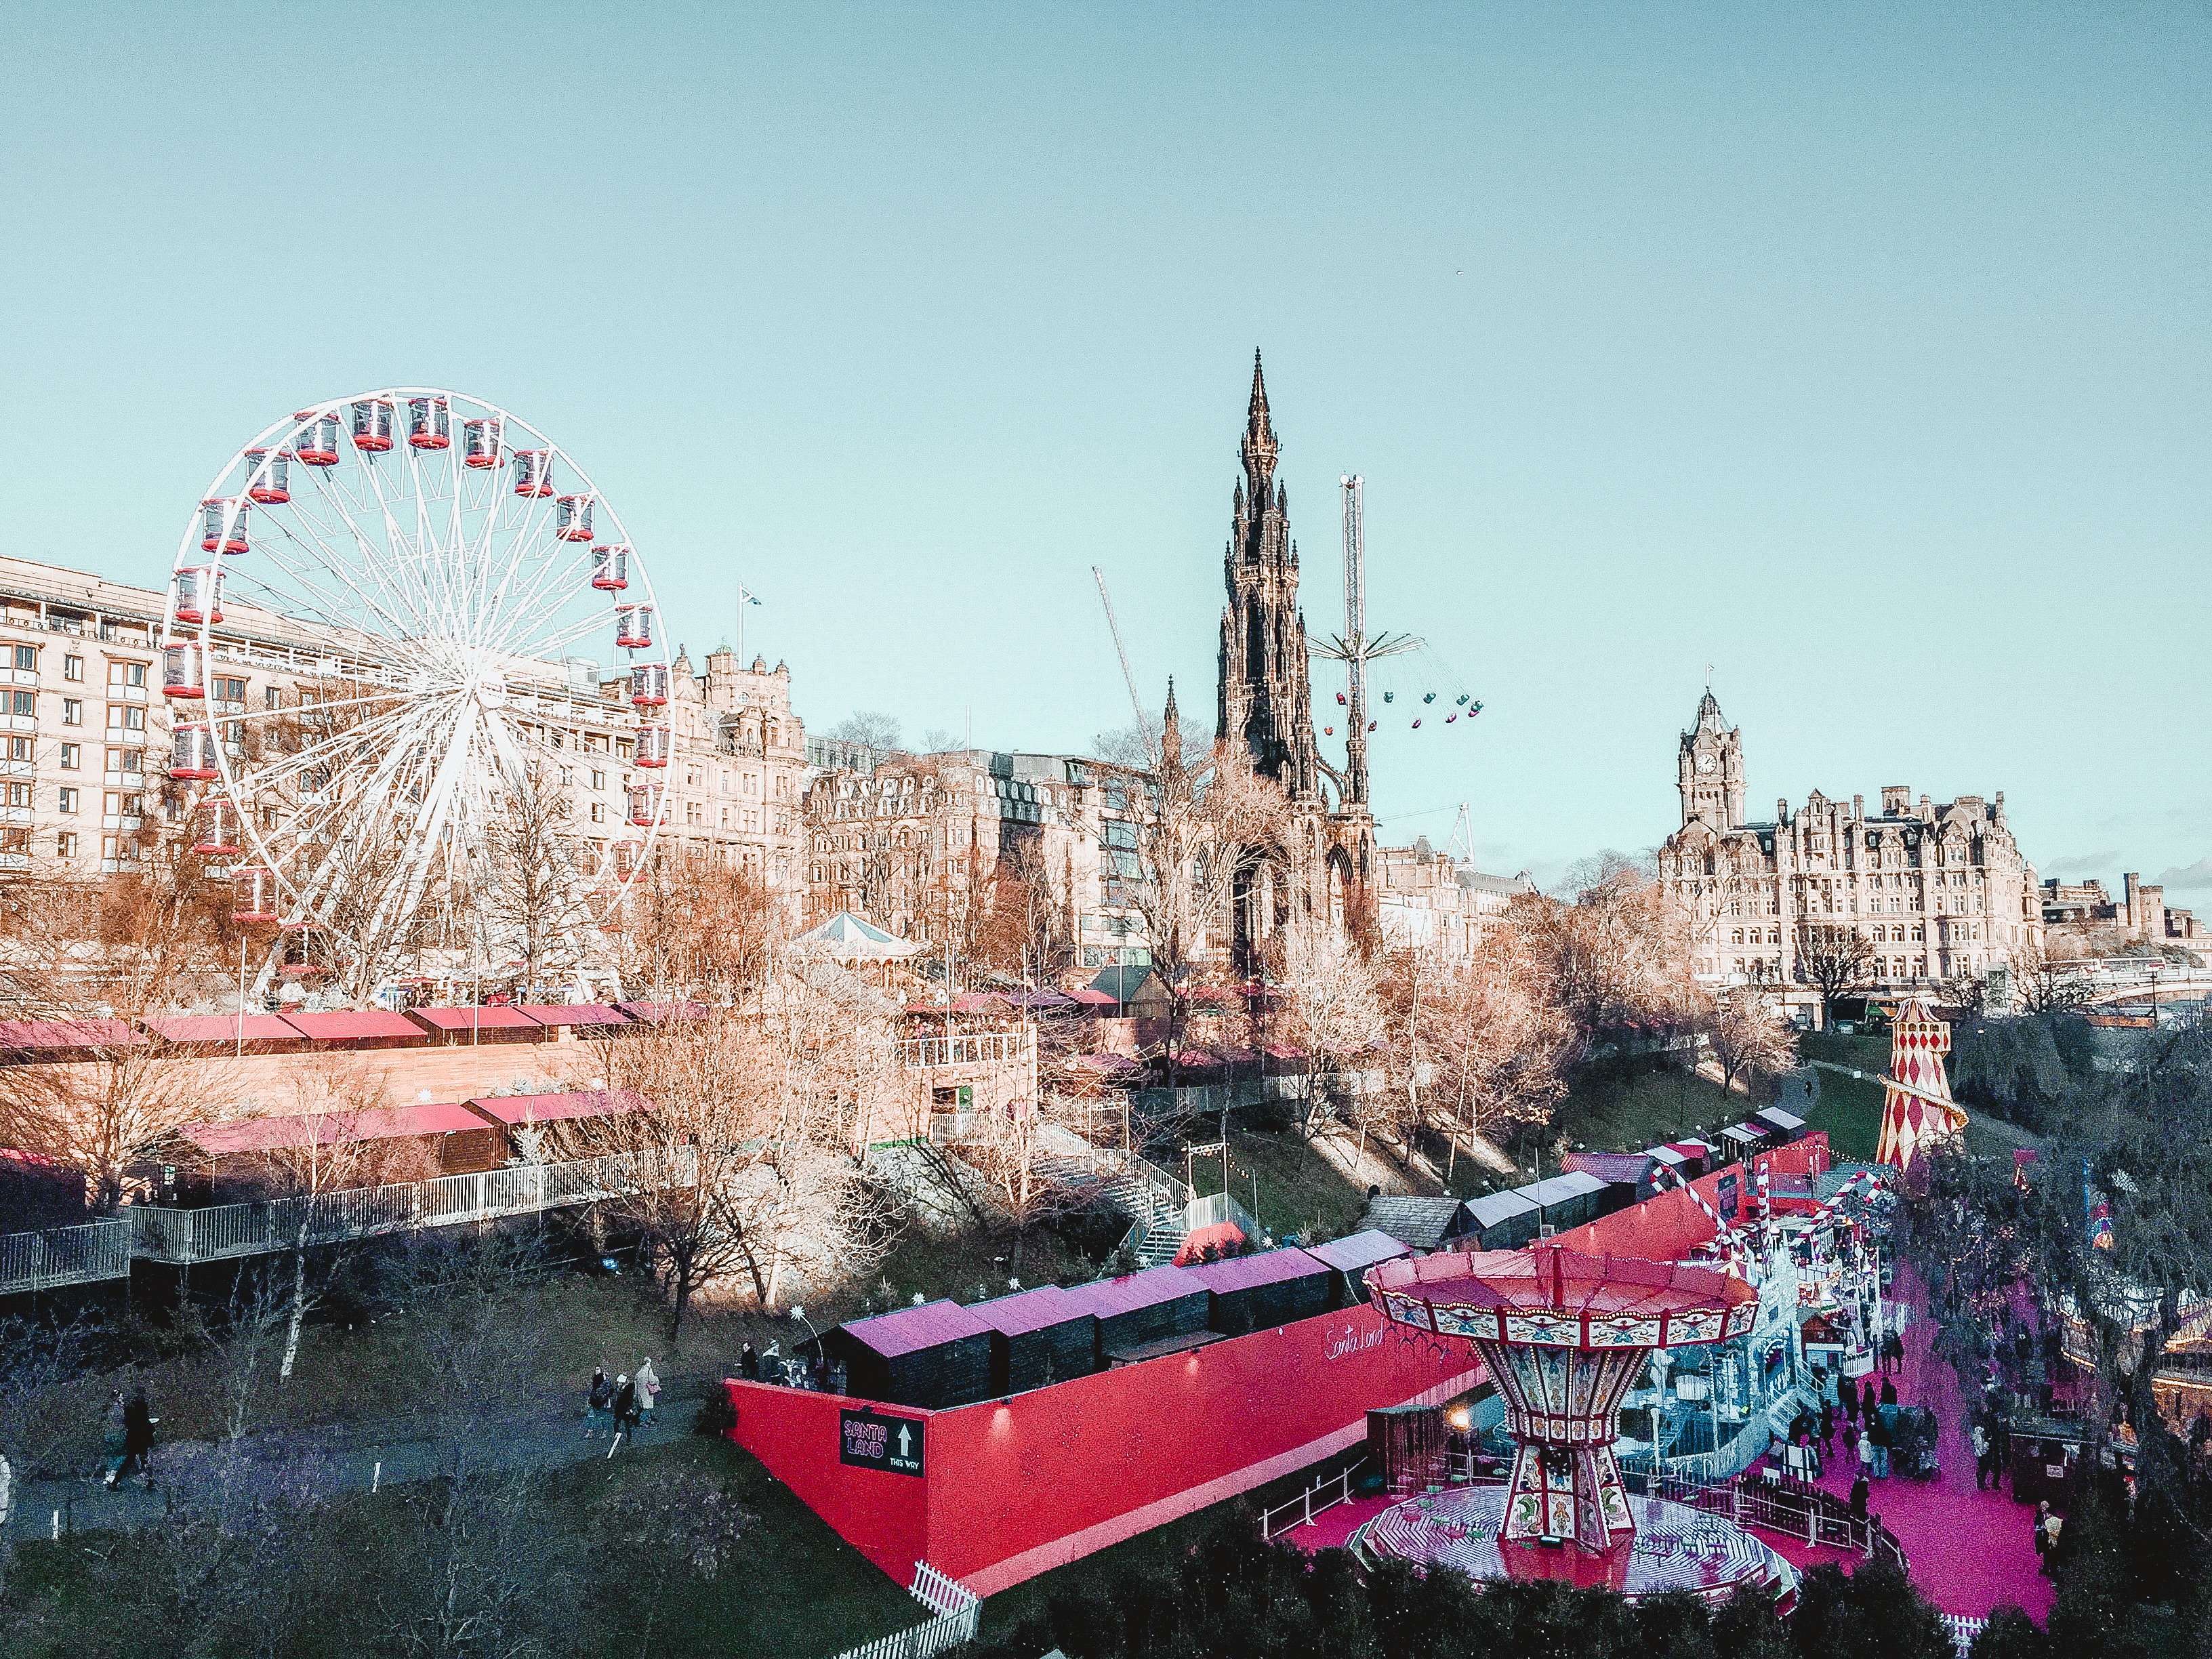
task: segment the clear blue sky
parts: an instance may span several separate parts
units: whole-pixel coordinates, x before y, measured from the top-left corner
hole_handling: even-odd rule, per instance
[[[422,8],[7,7],[0,200],[0,459],[13,551],[153,582],[210,473],[252,432],[300,402],[392,383],[444,384],[504,403],[574,451],[617,505],[695,654],[735,629],[734,581],[757,591],[745,643],[791,663],[800,710],[818,726],[867,707],[1001,747],[1078,748],[1129,714],[1088,572],[1105,567],[1149,696],[1170,674],[1210,716],[1220,570],[1251,350],[1265,348],[1315,632],[1337,616],[1335,477],[1367,476],[1373,617],[1427,634],[1489,706],[1475,734],[1384,732],[1376,786],[1387,834],[1448,833],[1455,802],[1472,802],[1485,861],[1549,875],[1599,847],[1648,848],[1674,825],[1674,750],[1705,673],[1746,734],[1755,811],[1809,790],[2006,793],[2014,824],[2045,873],[2159,872],[2212,908],[2212,23],[2202,5],[1898,7]]]

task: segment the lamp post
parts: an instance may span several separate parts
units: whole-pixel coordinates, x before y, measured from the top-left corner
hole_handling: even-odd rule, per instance
[[[794,1304],[789,1310],[792,1317],[804,1324],[810,1333],[810,1338],[816,1348],[817,1361],[823,1364],[825,1382],[827,1376],[826,1357],[821,1349],[819,1334],[812,1325],[803,1305]]]

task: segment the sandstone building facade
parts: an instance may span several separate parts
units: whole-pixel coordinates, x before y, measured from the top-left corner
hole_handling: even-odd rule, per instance
[[[1882,789],[1878,811],[1869,816],[1863,795],[1843,803],[1814,793],[1794,814],[1782,799],[1771,821],[1747,820],[1743,742],[1708,690],[1678,748],[1680,824],[1659,849],[1659,878],[1686,928],[1693,972],[1711,985],[1757,981],[1775,985],[1787,1004],[1816,1005],[1803,958],[1827,927],[1849,930],[1868,941],[1872,986],[1885,992],[1928,987],[1954,975],[1978,975],[2040,943],[2044,918],[2035,871],[2022,854],[2005,817],[2003,797],[1963,796],[1940,805],[1899,785]]]

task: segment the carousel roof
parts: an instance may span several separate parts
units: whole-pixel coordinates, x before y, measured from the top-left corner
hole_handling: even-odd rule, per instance
[[[1668,1322],[1661,1340],[1710,1340],[1746,1328],[1755,1311],[1756,1292],[1741,1279],[1711,1269],[1621,1257],[1588,1255],[1553,1245],[1520,1250],[1438,1255],[1388,1262],[1370,1270],[1368,1282],[1393,1318],[1436,1330],[1486,1335],[1494,1328],[1515,1340],[1515,1326],[1530,1325],[1525,1340],[1555,1344],[1569,1331],[1551,1329],[1559,1325],[1589,1327],[1598,1322]],[[1482,1316],[1476,1327],[1465,1324],[1469,1315]],[[1694,1334],[1710,1323],[1711,1335]],[[1588,1336],[1570,1345],[1589,1345]]]

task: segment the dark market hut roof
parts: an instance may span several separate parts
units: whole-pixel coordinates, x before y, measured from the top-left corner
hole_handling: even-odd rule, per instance
[[[970,1337],[988,1334],[994,1327],[976,1310],[948,1299],[942,1299],[847,1323],[840,1328],[845,1334],[884,1358],[893,1358]]]
[[[1070,1292],[1055,1285],[1046,1285],[972,1305],[966,1310],[976,1316],[987,1328],[1006,1336],[1022,1335],[1085,1316],[1091,1311],[1080,1304]]]
[[[1609,1184],[1636,1186],[1644,1179],[1653,1160],[1652,1154],[1639,1152],[1570,1152],[1562,1161],[1567,1172],[1589,1174]]]
[[[500,1029],[538,1029],[539,1022],[517,1006],[501,1005],[425,1007],[407,1010],[407,1017],[437,1032],[451,1033]]]
[[[1361,1218],[1363,1228],[1381,1231],[1413,1249],[1433,1250],[1462,1231],[1466,1206],[1462,1200],[1449,1197],[1387,1196],[1370,1198]]]
[[[1327,1271],[1327,1266],[1297,1249],[1280,1249],[1248,1255],[1188,1266],[1182,1270],[1216,1293],[1228,1293],[1310,1277]]]
[[[1486,1230],[1521,1216],[1535,1214],[1537,1205],[1519,1191],[1507,1190],[1462,1200],[1479,1226]]]
[[[1355,1275],[1380,1262],[1405,1257],[1409,1248],[1395,1237],[1376,1230],[1368,1229],[1337,1240],[1304,1247],[1305,1253],[1339,1272]]]
[[[1103,1319],[1196,1295],[1205,1295],[1206,1285],[1194,1277],[1191,1270],[1170,1266],[1161,1266],[1113,1279],[1098,1280],[1070,1289],[1068,1294],[1077,1301],[1076,1311],[1092,1313]]]

